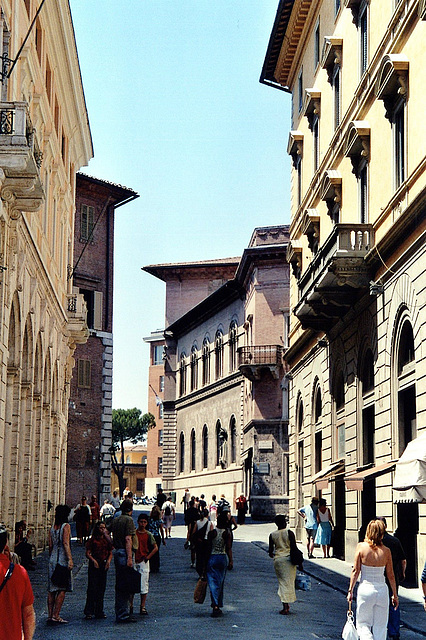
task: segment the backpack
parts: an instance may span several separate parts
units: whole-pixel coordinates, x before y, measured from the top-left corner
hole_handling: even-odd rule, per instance
[[[169,505],[168,504],[165,508],[164,513],[165,516],[170,516],[171,514],[171,509]]]
[[[225,499],[221,499],[218,504],[217,507],[217,515],[219,515],[224,512],[231,511],[229,502]]]

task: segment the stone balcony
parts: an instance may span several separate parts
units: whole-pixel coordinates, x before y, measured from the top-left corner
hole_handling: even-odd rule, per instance
[[[83,295],[78,293],[75,293],[67,295],[67,314],[68,320],[67,324],[68,334],[75,344],[84,344],[87,340],[89,336],[89,330],[87,324],[87,306]]]
[[[39,171],[42,160],[42,154],[39,147],[35,132],[30,119],[26,102],[0,102],[0,169],[2,173],[0,178],[1,188],[1,198],[10,204],[12,217],[17,217],[20,211],[37,211],[44,202],[44,192]]]
[[[260,346],[242,347],[238,348],[237,352],[238,356],[238,367],[240,372],[247,378],[251,380],[259,380],[267,369],[275,379],[278,379],[283,366],[283,347],[279,345],[258,345]]]
[[[356,302],[359,297],[368,289],[371,275],[370,269],[364,258],[375,243],[374,230],[371,224],[359,224],[337,223],[328,238],[320,247],[310,263],[298,280],[299,294],[299,301],[293,311],[300,321],[304,329],[311,328],[320,331],[328,332],[347,312]]]

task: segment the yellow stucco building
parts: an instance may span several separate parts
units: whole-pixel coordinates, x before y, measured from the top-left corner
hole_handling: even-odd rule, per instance
[[[93,153],[69,4],[67,0],[41,3],[34,0],[0,0],[0,49],[2,56],[0,119],[0,474],[0,519],[10,527],[22,518],[34,526],[37,546],[43,546],[53,512],[48,508],[64,500],[65,490],[66,431],[70,380],[74,363],[72,356],[76,344],[87,339],[86,310],[82,295],[73,293],[71,268],[73,248],[75,178],[76,170],[87,164]]]
[[[287,149],[293,160],[289,260],[292,264],[290,348],[286,355],[291,377],[290,423],[290,500],[291,526],[299,525],[295,510],[319,492],[330,503],[336,525],[334,549],[337,556],[351,560],[356,544],[370,518],[386,515],[390,532],[396,529],[408,556],[407,584],[416,584],[426,557],[426,504],[396,503],[392,486],[395,464],[407,444],[425,429],[426,403],[423,391],[426,341],[425,292],[426,221],[424,85],[425,75],[426,2],[417,0],[280,0],[260,81],[291,93],[292,117]]]

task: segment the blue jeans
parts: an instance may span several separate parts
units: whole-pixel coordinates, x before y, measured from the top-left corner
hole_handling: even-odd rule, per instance
[[[122,591],[117,588],[117,569],[127,566],[127,553],[125,549],[118,549],[114,551],[114,563],[116,571],[115,600],[115,613],[117,621],[125,619],[129,617],[130,601],[130,594]]]
[[[388,636],[395,636],[399,638],[400,634],[400,606],[395,610],[393,606],[391,600],[389,605],[388,630]]]

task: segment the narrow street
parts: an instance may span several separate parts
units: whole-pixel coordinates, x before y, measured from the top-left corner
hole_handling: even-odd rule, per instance
[[[75,564],[73,593],[66,595],[62,615],[70,624],[54,627],[47,627],[46,594],[47,553],[39,557],[37,571],[31,574],[36,601],[37,626],[35,636],[37,640],[70,638],[77,640],[100,637],[106,640],[118,637],[125,639],[139,637],[167,640],[218,636],[251,640],[263,638],[305,640],[316,638],[336,640],[340,638],[346,615],[346,602],[342,589],[347,588],[347,577],[324,567],[320,560],[306,563],[306,570],[313,576],[322,572],[324,580],[312,577],[312,590],[308,592],[297,591],[297,602],[291,605],[291,616],[281,616],[278,612],[281,607],[277,594],[277,582],[271,560],[265,551],[269,533],[276,527],[272,524],[251,523],[239,528],[235,533],[234,546],[234,570],[227,573],[225,584],[223,617],[215,620],[210,617],[209,592],[203,605],[193,604],[193,592],[197,577],[195,569],[190,568],[190,553],[183,548],[185,532],[182,515],[178,515],[171,537],[161,549],[161,572],[150,577],[150,589],[147,601],[148,616],[139,619],[135,624],[118,626],[114,620],[114,570],[109,574],[105,603],[106,620],[83,620],[83,613],[87,580],[87,565],[82,547],[73,540],[72,550]],[[416,592],[413,596],[413,602],[403,599],[402,608],[415,622],[419,631],[426,629],[426,616]],[[401,630],[401,640],[418,640],[424,636],[405,628]],[[340,566],[348,571],[349,565],[331,559],[328,567]],[[135,611],[139,609],[139,597],[135,595]]]

